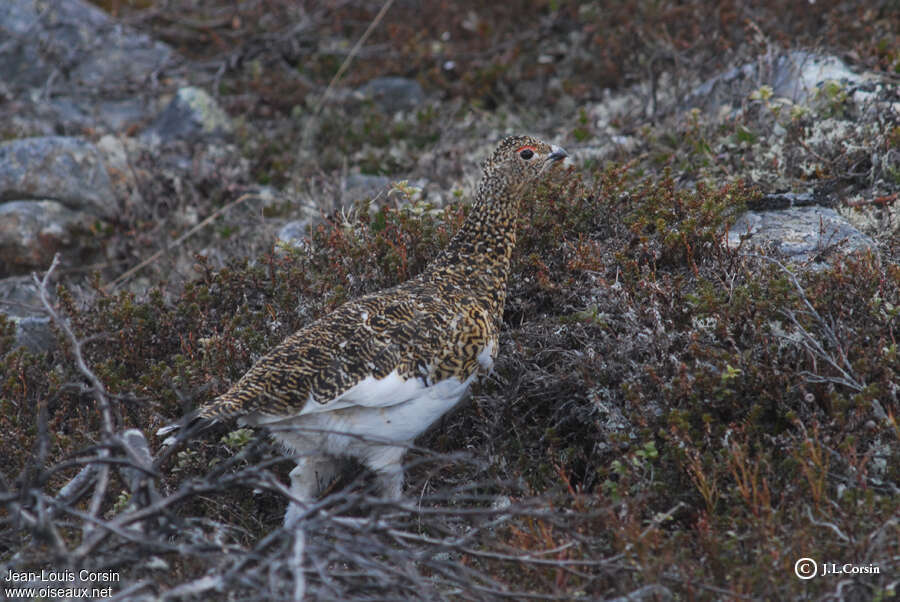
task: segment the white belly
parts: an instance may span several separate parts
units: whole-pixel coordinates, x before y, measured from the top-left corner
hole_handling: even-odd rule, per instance
[[[451,378],[427,387],[420,385],[415,393],[406,400],[392,405],[347,405],[346,395],[342,397],[344,401],[331,410],[328,403],[314,411],[287,418],[261,415],[248,415],[242,421],[247,424],[267,426],[278,440],[296,453],[309,453],[352,456],[366,462],[383,447],[407,446],[464,398],[475,374],[463,381]],[[364,390],[357,390],[352,397],[371,398]],[[385,384],[377,384],[379,388],[383,389]]]

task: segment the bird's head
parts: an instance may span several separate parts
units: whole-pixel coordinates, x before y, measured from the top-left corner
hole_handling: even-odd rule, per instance
[[[558,146],[549,144],[537,138],[529,136],[509,136],[501,141],[497,148],[485,163],[484,168],[485,179],[495,178],[503,180],[511,193],[516,194],[522,192],[545,172],[568,156],[565,150]]]

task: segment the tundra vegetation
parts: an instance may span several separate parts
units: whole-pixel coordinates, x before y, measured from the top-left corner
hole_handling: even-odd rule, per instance
[[[307,516],[307,593],[323,599],[601,599],[755,599],[880,600],[896,596],[900,533],[900,348],[900,239],[895,208],[900,181],[900,14],[896,2],[601,2],[547,1],[394,3],[376,24],[380,2],[298,3],[291,1],[96,0],[107,13],[174,47],[184,59],[179,76],[211,91],[236,125],[215,169],[176,178],[160,153],[132,157],[144,205],[95,234],[116,261],[91,273],[37,273],[55,320],[56,348],[38,354],[14,347],[15,324],[0,316],[0,561],[16,570],[116,570],[122,575],[113,592],[173,599],[273,599],[291,592],[290,533],[281,528],[290,463],[264,435],[225,422],[174,449],[162,447],[154,431],[227,388],[282,338],[351,298],[398,283],[423,270],[466,217],[467,198],[485,151],[507,131],[534,133],[567,147],[572,165],[537,188],[523,203],[498,359],[491,376],[475,386],[469,403],[440,422],[407,457],[406,498],[398,504],[377,498],[370,473],[347,469]],[[894,111],[874,114],[837,81],[804,104],[781,103],[762,85],[729,113],[679,104],[699,83],[728,68],[795,48],[829,52],[894,84],[881,91]],[[803,263],[745,244],[728,246],[728,231],[741,214],[780,190],[807,191],[869,224],[873,248],[846,254],[835,239]],[[194,236],[147,266],[130,285],[111,286],[116,276],[180,236],[187,211],[204,218],[261,187],[278,189],[277,203],[235,205]],[[348,91],[387,74],[418,80],[429,98],[416,109],[391,112]],[[302,245],[276,244],[264,222],[286,218],[310,202],[322,208]],[[384,194],[335,201],[347,172],[387,176],[396,183]],[[801,557],[880,570],[798,580],[793,564]],[[328,86],[371,24],[376,25],[334,86]],[[149,443],[148,458],[133,441],[126,429],[138,429]],[[614,101],[633,109],[606,118]]]

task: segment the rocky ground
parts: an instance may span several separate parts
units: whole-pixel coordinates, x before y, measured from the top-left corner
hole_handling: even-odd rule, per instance
[[[382,504],[370,494],[368,477],[350,468],[309,518],[308,593],[314,599],[546,597],[564,599],[886,599],[896,592],[900,462],[898,330],[900,232],[900,12],[893,2],[633,3],[522,2],[486,8],[477,3],[297,3],[278,0],[232,3],[8,0],[0,10],[0,453],[0,570],[111,570],[122,577],[112,592],[124,599],[275,599],[291,592],[290,533],[280,530],[287,464],[264,437],[228,424],[181,450],[163,448],[155,429],[229,386],[266,348],[343,300],[401,281],[423,268],[461,221],[483,157],[507,133],[531,132],[568,149],[569,172],[542,186],[525,205],[496,373],[477,388],[471,402],[423,439],[409,462],[410,508]],[[799,580],[793,566],[801,556],[867,571]]]

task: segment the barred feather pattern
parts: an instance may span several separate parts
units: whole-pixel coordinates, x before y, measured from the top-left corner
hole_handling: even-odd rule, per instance
[[[229,391],[198,409],[198,416],[207,419],[222,419],[249,414],[285,417],[323,411],[366,378],[383,379],[395,372],[404,380],[416,379],[426,388],[451,378],[467,383],[472,375],[492,363],[506,296],[506,287],[516,235],[515,227],[520,201],[528,186],[566,154],[563,150],[529,136],[515,136],[504,139],[483,166],[483,172],[469,216],[447,246],[420,275],[397,286],[353,300],[288,337],[253,366]]]

